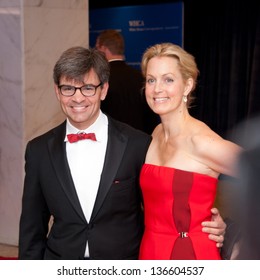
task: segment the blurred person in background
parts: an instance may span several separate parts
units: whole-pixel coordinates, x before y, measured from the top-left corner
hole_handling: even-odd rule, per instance
[[[260,128],[260,116],[254,116],[240,123],[235,130],[235,139],[244,149],[239,158],[237,166],[237,179],[233,182],[234,186],[233,187],[234,203],[232,203],[234,219],[240,232],[239,238],[233,239],[229,237],[225,241],[225,246],[229,246],[231,252],[232,250],[232,259],[249,260],[260,260],[260,224],[259,220],[260,212]]]
[[[143,92],[144,80],[141,71],[127,64],[125,60],[125,42],[123,36],[118,30],[108,29],[101,32],[97,37],[95,47],[104,54],[110,65],[110,70],[109,87],[106,99],[101,104],[101,108],[103,112],[118,120],[128,124],[149,134],[152,132],[155,126],[159,121],[158,117],[156,116],[148,106],[144,97]]]

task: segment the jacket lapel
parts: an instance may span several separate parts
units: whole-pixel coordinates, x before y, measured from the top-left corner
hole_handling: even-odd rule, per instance
[[[97,214],[112,184],[116,174],[121,162],[124,152],[126,148],[128,139],[126,135],[124,135],[118,131],[113,122],[112,123],[108,117],[109,122],[108,131],[108,140],[106,153],[105,157],[104,166],[102,172],[101,178],[97,195],[93,211],[92,210],[91,220],[93,220]]]
[[[50,138],[48,142],[48,147],[50,152],[50,156],[58,179],[68,199],[80,217],[86,221],[81,207],[72,178],[69,167],[66,155],[66,144],[64,141],[66,129],[66,121],[60,125],[60,126],[53,130],[53,137]]]

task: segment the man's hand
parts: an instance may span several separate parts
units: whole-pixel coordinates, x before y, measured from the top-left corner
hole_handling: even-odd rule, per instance
[[[224,238],[226,227],[226,225],[219,213],[218,209],[216,208],[212,208],[211,210],[212,214],[212,218],[211,221],[206,221],[202,222],[202,231],[209,234],[208,236],[209,238],[210,239],[216,242],[216,246],[220,249],[223,245]]]

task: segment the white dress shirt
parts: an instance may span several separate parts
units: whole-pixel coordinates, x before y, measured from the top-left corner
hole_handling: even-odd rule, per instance
[[[99,185],[105,157],[108,137],[108,123],[107,116],[100,111],[100,113],[97,119],[90,127],[83,131],[80,131],[71,124],[67,118],[65,142],[66,140],[66,149],[69,166],[79,200],[86,219],[89,222],[94,205]],[[74,133],[80,133],[78,132],[95,133],[97,141],[87,139],[72,143],[68,143],[67,134]],[[85,258],[89,256],[88,249],[88,245],[86,248]]]

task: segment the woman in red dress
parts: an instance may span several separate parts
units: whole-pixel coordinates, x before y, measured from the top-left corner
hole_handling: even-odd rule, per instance
[[[202,222],[211,219],[211,212],[215,199],[219,174],[225,174],[231,176],[235,175],[235,163],[241,148],[234,143],[224,139],[214,132],[204,123],[190,115],[188,109],[192,100],[192,93],[195,89],[199,71],[193,56],[180,47],[169,42],[152,46],[145,51],[142,61],[142,71],[145,78],[145,92],[147,103],[154,112],[160,116],[161,122],[155,129],[152,135],[153,139],[148,151],[145,163],[141,171],[140,182],[144,198],[145,230],[140,249],[140,259],[221,259],[216,243],[208,238],[208,234],[202,232]]]

